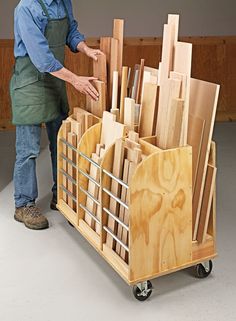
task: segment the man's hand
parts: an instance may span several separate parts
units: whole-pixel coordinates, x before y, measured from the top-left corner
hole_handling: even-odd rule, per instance
[[[99,94],[92,84],[90,82],[94,80],[96,80],[98,79],[93,77],[89,77],[75,76],[77,77],[73,77],[72,84],[73,85],[75,89],[84,94],[90,96],[93,100],[97,101],[99,98]]]
[[[100,55],[104,55],[104,53],[98,49],[94,49],[87,46],[85,42],[80,42],[77,48],[78,50],[78,51],[82,52],[88,56],[90,58],[91,58],[96,61],[98,60],[97,56]]]
[[[96,61],[98,60],[97,56],[99,55],[103,55],[103,54],[100,50],[96,49],[94,49],[87,47],[86,51],[85,52],[86,55],[90,58],[91,58]]]
[[[96,101],[99,99],[99,94],[95,88],[91,83],[91,81],[96,80],[98,79],[93,77],[88,77],[78,76],[67,69],[63,67],[62,69],[55,72],[51,72],[52,75],[73,85],[75,89],[82,93],[87,95]]]

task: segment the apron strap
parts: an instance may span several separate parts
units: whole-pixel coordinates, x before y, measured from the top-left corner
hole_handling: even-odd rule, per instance
[[[43,1],[41,0],[39,0],[39,2],[43,10],[43,11],[47,17],[49,20],[50,18],[50,17],[47,9]]]
[[[69,17],[69,15],[68,10],[64,2],[64,0],[61,0],[63,4],[65,11],[67,17]]]
[[[50,16],[46,7],[43,1],[41,0],[39,0],[39,4],[40,3],[43,10],[48,19],[50,19]],[[61,0],[63,4],[65,11],[66,16],[69,17],[68,11],[66,6],[64,2],[64,0]]]

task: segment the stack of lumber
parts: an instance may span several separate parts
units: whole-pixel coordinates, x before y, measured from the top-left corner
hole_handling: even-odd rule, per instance
[[[98,165],[101,165],[102,160],[106,150],[118,140],[126,136],[127,131],[126,126],[116,121],[116,117],[114,114],[105,111],[103,114],[102,125],[101,137],[100,142],[96,147],[96,151],[90,155],[92,160]],[[101,222],[101,216],[100,207],[89,197],[87,197],[86,204],[86,209],[91,213]],[[88,183],[88,193],[96,200],[100,202],[100,189],[91,179]],[[91,163],[89,173],[90,177],[94,180],[100,185],[101,181],[101,173],[100,169]],[[100,225],[87,213],[85,213],[85,221],[99,236],[101,232]],[[115,156],[116,164],[121,167],[120,158],[119,160],[118,155]],[[117,187],[112,188],[117,190]],[[116,171],[117,177],[119,176]]]
[[[73,199],[77,199],[77,191],[76,187],[77,175],[76,171],[77,161],[77,154],[73,147],[76,149],[79,142],[82,136],[88,129],[100,120],[91,114],[84,110],[79,108],[75,108],[72,115],[68,119],[63,122],[63,129],[62,138],[69,144],[63,144],[62,153],[65,157],[62,162],[62,168],[64,173],[62,181],[62,185],[69,193],[63,192],[63,199],[69,206],[73,211],[77,211],[76,203]],[[69,176],[72,179],[68,179]],[[69,162],[66,160],[68,158]]]
[[[136,169],[138,165],[142,160],[145,157],[142,153],[141,147],[139,143],[139,135],[133,131],[130,131],[128,137],[124,139],[117,140],[115,144],[113,164],[112,170],[112,174],[116,177],[120,179],[125,183],[129,185]],[[128,231],[121,225],[116,222],[111,216],[108,216],[108,221],[107,225],[110,231],[120,240],[128,247],[129,245],[128,243],[129,235]],[[129,211],[115,200],[111,196],[109,204],[109,210],[113,215],[118,217],[126,226],[129,226]],[[129,207],[129,191],[125,187],[120,185],[116,180],[112,180],[111,185],[111,192],[124,203]],[[114,251],[128,264],[128,252],[109,234],[107,234],[106,241],[106,245]]]

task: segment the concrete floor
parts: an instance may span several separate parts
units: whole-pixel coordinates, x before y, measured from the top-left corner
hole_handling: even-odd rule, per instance
[[[183,271],[152,281],[155,289],[149,301],[142,303],[135,300],[130,289],[77,232],[69,226],[65,219],[57,213],[49,210],[48,206],[51,195],[50,190],[51,180],[49,164],[49,156],[44,132],[42,142],[42,151],[38,165],[38,172],[40,192],[39,205],[49,219],[51,226],[49,230],[38,232],[31,231],[13,220],[14,205],[12,199],[13,190],[12,171],[14,160],[14,133],[0,133],[0,290],[0,321],[76,321],[80,320],[87,321],[114,320],[183,321],[187,320],[194,321],[236,321],[236,307],[235,303],[236,291],[236,217],[235,213],[236,185],[236,123],[222,124],[216,125],[215,138],[218,145],[218,223],[218,247],[219,257],[214,262],[214,272],[207,280],[199,280],[192,277],[189,271]]]

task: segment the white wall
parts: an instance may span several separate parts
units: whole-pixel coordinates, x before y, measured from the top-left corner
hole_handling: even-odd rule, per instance
[[[74,4],[74,12],[75,16],[79,21],[81,31],[88,37],[93,36],[110,35],[112,28],[112,18],[124,18],[126,21],[126,36],[161,36],[163,25],[166,22],[168,13],[179,13],[181,16],[180,31],[180,35],[193,36],[203,36],[210,35],[215,36],[232,35],[236,35],[236,0],[124,0],[72,0]],[[0,38],[13,38],[13,12],[15,7],[19,0],[0,0]]]

